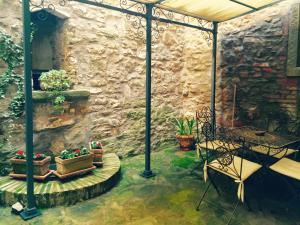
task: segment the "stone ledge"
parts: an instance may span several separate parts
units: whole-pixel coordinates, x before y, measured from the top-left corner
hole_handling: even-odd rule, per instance
[[[51,178],[45,182],[35,182],[35,191],[36,203],[39,208],[49,208],[57,206],[61,206],[72,205],[78,202],[99,196],[114,187],[118,182],[121,177],[121,163],[118,156],[113,153],[107,153],[103,155],[103,161],[104,163],[102,168],[98,168],[90,173],[79,177],[62,182],[56,178]],[[10,206],[16,202],[19,201],[26,203],[27,199],[27,194],[26,181],[13,179],[7,176],[3,177],[0,176],[0,205]]]
[[[67,91],[63,91],[64,94],[66,98],[66,100],[86,99],[90,97],[90,92],[86,90],[69,90]],[[45,91],[33,91],[33,93],[32,97],[34,102],[47,102],[49,99],[49,92]]]

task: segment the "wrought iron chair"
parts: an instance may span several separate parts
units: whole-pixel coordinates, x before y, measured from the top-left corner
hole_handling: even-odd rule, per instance
[[[298,150],[286,147],[269,146],[263,145],[257,145],[252,147],[249,149],[257,153],[272,157],[279,159],[284,158],[282,157],[288,156],[294,154],[298,152]]]
[[[212,112],[210,108],[208,107],[204,107],[200,110],[196,110],[196,126],[197,130],[196,147],[198,158],[201,158],[204,163],[205,161],[204,152],[207,153],[206,156],[208,156],[208,153],[206,150],[215,150],[218,146],[222,146],[223,145],[222,140],[218,139],[215,134],[216,129],[213,128],[211,124],[212,118]],[[235,145],[228,145],[228,146],[231,150],[235,150],[241,146]]]
[[[209,183],[204,191],[196,208],[198,210],[212,183],[212,185],[220,196],[220,192],[217,186],[210,173],[212,171],[226,176],[233,179],[238,186],[237,195],[237,200],[234,206],[234,208],[230,217],[227,224],[230,223],[234,215],[240,201],[244,203],[245,197],[245,183],[248,178],[258,171],[262,166],[258,164],[243,158],[243,154],[247,149],[245,140],[241,138],[237,138],[230,136],[226,135],[226,129],[221,132],[216,132],[216,135],[220,141],[221,144],[214,145],[213,151],[206,147],[206,151],[210,151],[210,157],[206,157],[205,162],[204,169],[204,179],[205,181],[209,180]],[[207,130],[203,130],[203,134],[205,135],[206,139],[206,146],[210,145],[211,140],[210,135],[212,127],[207,124]]]
[[[269,166],[268,167],[273,173],[274,174],[285,183],[292,194],[288,199],[290,199],[290,201],[296,200],[300,200],[300,195],[299,184],[298,186],[296,185],[300,183],[300,162],[294,160],[287,157],[289,148],[283,148],[281,152],[280,153],[278,148],[275,152],[273,150],[272,154],[276,154],[277,156],[281,156],[276,162]]]

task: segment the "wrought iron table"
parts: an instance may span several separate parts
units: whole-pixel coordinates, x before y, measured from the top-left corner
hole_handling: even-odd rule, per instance
[[[295,137],[295,136],[279,134],[274,132],[264,131],[257,129],[259,128],[251,127],[236,127],[238,128],[233,128],[229,130],[230,134],[235,136],[239,136],[245,138],[245,141],[255,144],[273,147],[291,147],[296,146],[300,144],[300,137]]]

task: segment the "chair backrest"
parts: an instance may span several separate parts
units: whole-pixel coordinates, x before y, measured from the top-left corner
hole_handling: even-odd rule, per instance
[[[212,117],[212,112],[210,108],[206,106],[201,109],[196,111],[196,120],[197,138],[197,142],[199,143],[206,140],[209,137],[211,139],[215,138],[214,137],[213,129],[211,125]]]
[[[283,147],[271,146],[267,146],[267,151],[268,149],[267,155],[273,158],[279,159],[278,160],[283,158],[288,155],[289,148],[287,147]],[[265,145],[264,147],[266,147]]]
[[[294,151],[287,146],[274,146],[267,144],[259,144],[252,142],[248,142],[250,152],[255,155],[255,160],[259,162],[261,165],[265,166],[269,166],[269,165],[274,163],[287,156],[292,153],[289,151]]]
[[[245,139],[243,138],[230,135],[230,134],[224,126],[220,128],[216,128],[215,132],[217,141],[211,140],[209,136],[206,140],[207,145],[213,146],[213,149],[208,150],[208,148],[206,149],[207,153],[209,152],[210,157],[207,157],[207,164],[214,166],[218,169],[228,173],[236,179],[241,179],[243,167],[243,163],[245,151],[247,149]],[[240,160],[235,160],[235,157],[238,153]]]

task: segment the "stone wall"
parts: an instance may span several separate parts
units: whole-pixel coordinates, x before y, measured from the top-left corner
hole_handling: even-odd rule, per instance
[[[135,38],[131,24],[124,14],[109,11],[92,7],[85,8],[80,4],[72,4],[68,12],[70,16],[65,27],[65,44],[67,48],[62,67],[67,69],[68,73],[74,77],[75,89],[87,89],[92,93],[89,101],[91,105],[89,115],[91,137],[98,138],[104,141],[107,149],[118,152],[123,155],[136,154],[144,150],[144,142],[145,92],[145,45],[144,40]],[[184,29],[171,25],[153,45],[152,79],[153,104],[152,113],[153,125],[152,136],[153,149],[162,142],[174,140],[174,128],[171,122],[172,118],[183,113],[194,112],[196,104],[206,102],[207,91],[211,86],[205,81],[195,81],[201,76],[207,80],[210,76],[210,70],[207,64],[211,61],[209,56],[202,65],[198,65],[202,57],[201,53],[209,48],[199,35],[188,34]],[[202,90],[197,90],[196,85],[204,84]],[[204,49],[199,51],[195,46]]]
[[[55,64],[66,70],[74,83],[73,90],[89,90],[90,96],[85,100],[67,102],[65,115],[53,118],[49,104],[36,102],[34,111],[35,123],[35,151],[46,151],[56,153],[65,148],[83,144],[92,139],[101,139],[104,143],[106,150],[116,152],[121,156],[137,154],[144,150],[145,85],[145,40],[136,38],[130,22],[124,14],[72,2],[66,7],[57,7],[57,9],[69,17],[60,26],[56,46],[61,50],[55,58]],[[221,24],[219,37],[217,109],[218,122],[230,124],[232,115],[233,83],[237,84],[237,124],[261,115],[257,102],[275,102],[276,106],[296,114],[297,94],[297,79],[286,79],[287,15],[291,2],[284,2],[279,5],[250,15]],[[197,30],[170,25],[153,45],[152,80],[153,97],[152,104],[152,135],[153,151],[160,144],[166,141],[174,141],[175,129],[171,122],[172,118],[182,114],[193,115],[196,109],[210,104],[211,60],[211,47]],[[1,137],[5,142],[0,151],[2,163],[6,163],[13,150],[24,147],[24,130],[23,119],[12,121],[7,119],[7,111],[4,110],[1,116]],[[0,5],[0,27],[13,36],[16,41],[20,41],[21,31],[21,9],[19,1],[1,0]],[[1,109],[5,109],[7,98],[0,101]],[[13,89],[8,97],[13,96]]]
[[[135,155],[144,151],[145,119],[145,40],[135,37],[135,30],[124,14],[72,2],[66,7],[56,7],[59,12],[69,16],[59,27],[60,34],[56,36],[57,45],[61,50],[56,58],[61,68],[66,70],[73,82],[73,90],[88,90],[90,94],[89,98],[78,102],[72,102],[66,106],[67,113],[58,118],[51,114],[51,105],[44,103],[34,102],[35,151],[45,151],[56,154],[65,148],[85,144],[92,139],[101,139],[105,146],[106,151],[115,151],[121,156]],[[211,52],[210,47],[198,31],[170,25],[153,44],[152,81],[152,144],[154,150],[163,142],[175,140],[175,129],[172,123],[173,118],[183,114],[193,115],[196,108],[204,104],[209,106],[210,96],[210,66]],[[5,0],[0,3],[1,29],[14,36],[17,43],[20,39],[21,31],[21,10],[19,0],[12,1]],[[24,148],[24,130],[23,117],[19,120],[15,121],[9,120],[9,124],[17,129],[17,135],[14,129],[7,129],[7,119],[2,123],[3,129],[2,137],[7,141],[1,151],[11,153],[1,157],[4,164],[15,149]],[[8,95],[5,100],[0,100],[0,105],[9,100]],[[75,116],[69,111],[75,107]]]
[[[287,57],[288,35],[289,12],[291,5],[295,1],[286,1],[277,6],[246,16],[241,19],[222,24],[220,28],[223,35],[220,46],[220,90],[219,95],[222,104],[218,105],[220,111],[218,120],[228,125],[232,125],[234,91],[236,85],[236,111],[234,124],[239,125],[254,125],[268,128],[273,130],[283,128],[287,123],[288,116],[295,118],[298,114],[298,95],[299,91],[298,78],[293,78],[287,77]]]

